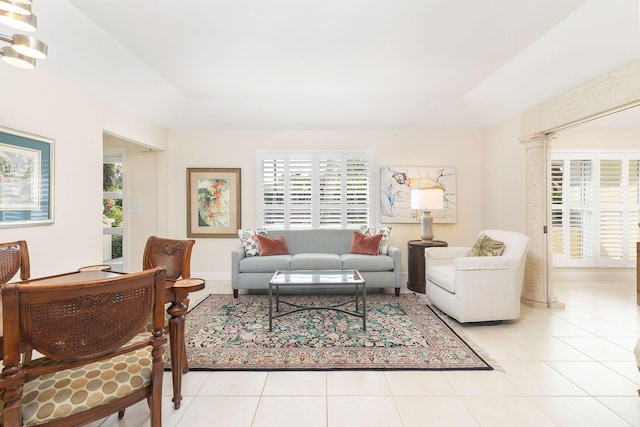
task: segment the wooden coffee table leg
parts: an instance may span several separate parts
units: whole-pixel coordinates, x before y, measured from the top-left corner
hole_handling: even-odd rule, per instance
[[[204,289],[205,283],[203,279],[195,278],[188,278],[178,280],[169,287],[165,295],[165,299],[171,303],[167,311],[170,316],[169,323],[169,334],[171,357],[171,365],[173,388],[173,399],[175,409],[179,409],[181,404],[182,397],[181,390],[182,374],[188,372],[188,365],[186,360],[185,333],[185,316],[187,312],[188,296],[191,292],[195,292]]]
[[[175,409],[179,409],[182,399],[181,390],[181,386],[183,367],[183,358],[185,353],[184,344],[184,327],[186,307],[182,302],[172,302],[167,311],[171,317],[169,320],[169,333],[171,360],[171,368],[173,388],[173,400]]]

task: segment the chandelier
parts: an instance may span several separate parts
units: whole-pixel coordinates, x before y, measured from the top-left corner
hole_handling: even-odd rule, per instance
[[[0,48],[0,59],[9,64],[24,69],[35,69],[36,63],[36,59],[43,59],[47,57],[47,45],[43,42],[32,36],[21,34],[15,34],[8,36],[0,33],[0,40],[10,44],[10,46]],[[0,23],[7,26],[20,31],[33,32],[37,31],[37,20],[35,15],[31,13],[32,0],[0,0]]]

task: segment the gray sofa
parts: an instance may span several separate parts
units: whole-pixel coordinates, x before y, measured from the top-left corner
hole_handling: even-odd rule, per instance
[[[232,250],[232,286],[234,295],[237,299],[239,289],[267,289],[270,280],[276,270],[359,270],[365,281],[368,288],[395,288],[395,295],[399,295],[401,284],[401,276],[402,266],[400,249],[389,246],[386,255],[374,255],[348,254],[353,237],[353,230],[267,230],[270,239],[283,235],[291,255],[255,256],[246,257],[244,247]]]

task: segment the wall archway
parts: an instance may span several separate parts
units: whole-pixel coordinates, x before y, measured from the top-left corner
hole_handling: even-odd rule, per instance
[[[526,231],[530,238],[530,243],[522,302],[533,307],[553,307],[564,306],[553,296],[553,284],[549,279],[550,260],[548,254],[548,243],[546,229],[548,223],[546,186],[549,151],[554,132],[624,110],[640,106],[640,58],[632,62],[547,101],[523,113],[521,117],[521,141],[526,147]]]

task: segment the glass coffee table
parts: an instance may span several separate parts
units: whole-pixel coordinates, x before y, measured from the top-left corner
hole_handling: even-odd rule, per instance
[[[333,310],[362,318],[363,331],[366,331],[366,283],[357,270],[277,270],[269,282],[269,331],[272,332],[272,319],[307,310]],[[280,287],[295,288],[337,287],[336,288],[350,287],[354,289],[353,299],[331,306],[314,306],[297,304],[282,300],[280,294]],[[285,304],[295,308],[285,312],[280,312],[280,304]],[[355,310],[353,311],[342,308],[344,306],[355,301]],[[277,314],[273,314],[273,292],[275,288],[275,310]]]

